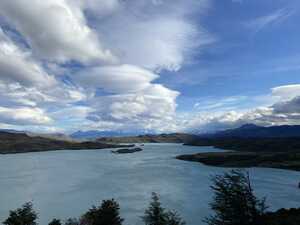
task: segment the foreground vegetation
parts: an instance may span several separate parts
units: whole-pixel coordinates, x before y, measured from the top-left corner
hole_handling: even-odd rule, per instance
[[[100,206],[94,206],[85,213],[79,218],[70,218],[64,221],[64,224],[61,220],[54,218],[48,225],[112,225],[122,225],[124,220],[120,215],[120,208],[118,202],[113,199],[109,200],[104,200]],[[152,200],[149,206],[142,217],[145,225],[185,225],[185,223],[176,211],[169,211],[162,207],[157,194],[153,192],[152,196]],[[9,217],[2,223],[5,225],[37,225],[38,214],[34,211],[32,203],[26,203],[20,208],[9,212]]]
[[[212,202],[210,204],[213,214],[202,221],[210,225],[300,225],[300,209],[282,209],[276,212],[267,212],[267,207],[265,199],[260,199],[255,196],[250,180],[249,174],[238,170],[232,170],[231,172],[216,176],[212,178],[212,188],[214,195]],[[72,218],[68,219],[63,222],[58,219],[54,219],[47,224],[50,225],[122,225],[124,220],[120,215],[120,207],[117,201],[112,200],[104,200],[100,206],[94,206],[78,218]],[[186,224],[177,212],[168,210],[162,207],[159,197],[156,193],[152,193],[152,200],[142,216],[143,224],[148,225],[184,225]],[[26,203],[20,208],[9,212],[9,217],[2,223],[5,225],[37,225],[38,214],[33,210],[33,203]]]

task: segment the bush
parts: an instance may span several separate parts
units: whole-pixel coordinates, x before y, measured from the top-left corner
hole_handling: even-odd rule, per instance
[[[32,203],[28,202],[29,203],[25,203],[22,207],[12,211],[10,211],[9,216],[3,223],[5,225],[36,225],[37,223],[36,221],[38,217],[36,212],[33,210],[33,206]]]
[[[250,180],[249,175],[244,173],[239,170],[232,170],[232,171],[223,175],[217,175],[212,179],[213,183],[211,187],[214,192],[214,197],[213,201],[210,205],[215,214],[205,220],[209,225],[257,225],[261,224],[260,220],[262,215],[264,215],[266,208],[265,199],[260,200],[254,195]]]

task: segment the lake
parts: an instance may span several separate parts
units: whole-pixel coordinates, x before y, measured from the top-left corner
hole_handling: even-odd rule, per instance
[[[143,152],[131,154],[112,154],[109,149],[103,150],[57,151],[0,156],[0,220],[3,221],[8,215],[9,210],[17,208],[27,201],[32,201],[36,210],[39,214],[40,224],[45,225],[53,218],[65,219],[69,217],[77,217],[89,209],[93,204],[99,205],[103,199],[109,199],[114,198],[120,203],[122,215],[126,225],[142,224],[140,218],[148,205],[152,192],[157,192],[161,197],[161,201],[166,208],[177,210],[189,225],[196,225],[203,224],[202,220],[210,214],[209,203],[212,197],[210,177],[215,174],[219,174],[228,169],[205,166],[199,163],[181,161],[174,158],[176,155],[202,152],[221,151],[210,147],[200,147],[184,146],[180,144],[145,144]],[[272,210],[284,207],[300,207],[300,190],[297,186],[300,179],[300,172],[275,169],[261,168],[248,169],[257,195],[267,197],[267,203],[272,206]]]

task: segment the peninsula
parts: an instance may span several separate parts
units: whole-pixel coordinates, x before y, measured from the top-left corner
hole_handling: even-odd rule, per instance
[[[300,147],[299,126],[284,126],[270,127],[266,128],[253,125],[245,125],[239,128],[220,132],[214,134],[201,136],[189,142],[186,142],[185,145],[198,146],[212,146],[219,149],[228,150],[223,152],[216,152],[200,153],[189,155],[180,155],[175,158],[182,160],[199,162],[207,165],[225,167],[264,167],[285,169],[294,170],[300,170]],[[280,130],[285,132],[279,132]]]

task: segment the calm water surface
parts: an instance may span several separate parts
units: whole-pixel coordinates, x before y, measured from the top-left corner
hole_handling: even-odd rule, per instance
[[[100,200],[114,198],[120,202],[122,215],[125,219],[125,225],[131,225],[141,224],[140,218],[148,204],[152,192],[158,192],[165,207],[179,211],[189,225],[197,225],[202,224],[202,219],[210,213],[208,204],[211,199],[212,194],[209,188],[211,175],[221,173],[227,169],[205,166],[199,163],[180,161],[175,159],[175,155],[218,150],[208,147],[198,147],[184,146],[177,144],[145,144],[143,152],[125,155],[117,155],[110,153],[110,150],[60,151],[11,155],[0,155],[0,221],[6,218],[10,209],[14,209],[28,201],[32,201],[40,216],[40,224],[45,225],[54,217],[64,219],[70,217],[76,217],[83,213],[93,204],[100,204]],[[300,207],[300,191],[297,187],[300,177],[300,172],[273,169],[255,168],[249,170],[256,192],[260,196],[266,196],[269,204],[275,209],[283,207]]]

